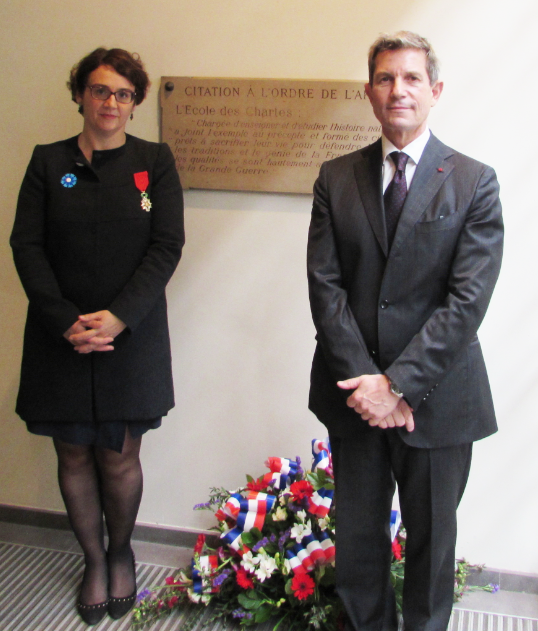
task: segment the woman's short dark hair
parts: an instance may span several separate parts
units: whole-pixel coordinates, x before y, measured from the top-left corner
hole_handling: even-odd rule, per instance
[[[88,77],[95,70],[101,66],[109,66],[135,86],[135,104],[138,105],[145,99],[150,82],[139,55],[119,48],[107,49],[100,46],[72,67],[67,85],[71,92],[72,99],[75,103],[77,95],[82,95],[87,86]],[[83,113],[81,105],[78,112]]]

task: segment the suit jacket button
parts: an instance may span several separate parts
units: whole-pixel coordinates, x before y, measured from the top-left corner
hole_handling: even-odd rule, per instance
[[[388,301],[387,300],[383,300],[380,304],[380,308],[382,309],[386,309],[389,305]]]

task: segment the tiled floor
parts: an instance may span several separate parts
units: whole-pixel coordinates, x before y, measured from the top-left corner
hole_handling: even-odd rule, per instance
[[[538,619],[538,595],[506,591],[501,590],[494,594],[485,592],[476,592],[467,594],[460,602],[455,605],[455,608],[476,611],[509,615],[534,619]]]
[[[463,600],[455,605],[456,608],[491,613],[496,613],[538,619],[538,595],[505,591],[500,591],[494,594],[482,592],[475,592],[466,595]],[[0,522],[0,541],[63,551],[79,552],[80,549],[72,533],[68,531],[43,528]],[[190,563],[192,553],[190,549],[173,546],[134,540],[133,547],[138,562],[171,567],[183,567]]]

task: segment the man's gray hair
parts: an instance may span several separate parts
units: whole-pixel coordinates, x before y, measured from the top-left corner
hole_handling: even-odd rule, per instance
[[[384,34],[379,36],[369,49],[368,59],[369,79],[370,85],[373,85],[373,80],[377,56],[381,53],[389,50],[412,49],[423,50],[426,56],[426,68],[431,86],[437,82],[439,75],[439,61],[430,43],[424,38],[415,33],[408,31],[400,31],[392,35]]]

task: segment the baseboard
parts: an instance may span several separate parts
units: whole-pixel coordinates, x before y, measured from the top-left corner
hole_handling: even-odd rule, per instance
[[[517,573],[494,569],[488,567],[481,571],[472,571],[468,580],[468,584],[480,586],[491,584],[496,584],[504,591],[521,592],[531,594],[538,594],[538,574]],[[65,530],[71,530],[66,512],[35,509],[0,504],[0,521],[12,523]],[[199,534],[206,534],[211,539],[217,540],[215,534],[207,531],[158,526],[140,523],[135,526],[133,538],[137,540],[176,546],[193,549]]]
[[[57,529],[60,530],[71,530],[66,512],[37,509],[0,504],[0,521],[9,523]]]
[[[499,585],[499,588],[504,591],[518,592],[530,594],[538,594],[538,575],[527,573],[517,573],[504,570],[498,570],[487,567],[481,571],[472,571],[468,578],[468,584],[476,586],[485,586],[491,584]]]
[[[0,522],[12,523],[61,530],[71,530],[66,512],[55,511],[14,506],[0,504]],[[133,539],[141,541],[170,545],[192,549],[195,544],[199,534],[206,534],[210,539],[215,537],[214,533],[209,531],[158,526],[141,523],[137,523],[134,530]]]

